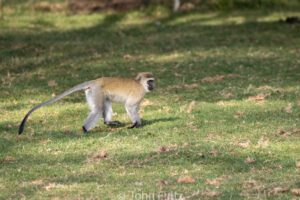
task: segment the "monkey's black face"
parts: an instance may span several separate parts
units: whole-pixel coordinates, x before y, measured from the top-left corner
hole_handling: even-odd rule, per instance
[[[153,90],[155,85],[154,80],[148,80],[147,83],[148,90],[151,91]]]

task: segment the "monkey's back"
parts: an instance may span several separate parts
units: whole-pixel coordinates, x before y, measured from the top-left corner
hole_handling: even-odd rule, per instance
[[[113,101],[118,102],[122,102],[129,101],[133,102],[140,101],[143,97],[145,93],[144,90],[143,86],[137,81],[133,79],[122,78],[110,77],[103,77],[96,80],[95,79],[96,83],[100,86],[102,92]]]

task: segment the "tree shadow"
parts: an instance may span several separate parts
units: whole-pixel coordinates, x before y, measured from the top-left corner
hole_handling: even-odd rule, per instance
[[[142,119],[142,125],[140,128],[136,128],[132,129],[128,128],[133,124],[123,122],[122,121],[120,125],[113,126],[107,125],[104,124],[102,119],[98,122],[99,125],[94,128],[86,133],[85,133],[78,127],[74,130],[67,130],[63,131],[53,130],[45,131],[42,136],[41,134],[35,135],[36,139],[48,137],[53,139],[56,140],[60,140],[66,138],[74,139],[79,138],[85,137],[92,138],[98,138],[115,137],[126,136],[129,134],[136,134],[136,132],[142,131],[143,128],[157,123],[166,122],[170,122],[178,120],[179,118],[174,117],[170,117],[168,118],[159,118],[150,120],[144,119]],[[33,129],[38,128],[39,122],[31,122],[31,127],[33,127]],[[28,128],[27,126],[24,131],[23,135],[29,134],[25,132]],[[122,134],[125,130],[126,134]],[[16,135],[17,133],[17,127],[16,129]]]
[[[210,26],[204,25],[199,22],[216,19],[220,17],[232,16],[224,13],[220,13],[211,17],[202,19],[190,20],[184,23],[171,24],[181,17],[193,14],[184,14],[168,17],[161,20],[162,26],[157,26],[152,22],[147,23],[140,25],[133,25],[115,29],[117,23],[121,21],[127,15],[123,14],[114,14],[108,15],[99,23],[92,27],[62,32],[58,31],[49,32],[27,33],[19,33],[19,32],[7,34],[3,36],[7,41],[3,45],[9,47],[16,44],[21,43],[25,44],[25,48],[11,48],[9,54],[14,56],[23,57],[32,57],[37,56],[39,52],[31,51],[31,47],[41,50],[46,53],[51,51],[48,42],[52,44],[52,48],[56,46],[58,51],[63,52],[60,56],[52,56],[48,58],[42,59],[42,63],[33,62],[8,70],[16,73],[20,72],[20,68],[25,68],[27,72],[36,70],[40,65],[51,61],[54,67],[64,61],[88,60],[94,50],[98,53],[106,54],[111,52],[122,53],[123,48],[130,51],[136,47],[140,47],[147,46],[151,44],[152,48],[143,48],[139,49],[139,54],[152,54],[157,55],[164,53],[175,51],[187,51],[193,49],[203,48],[208,49],[225,46],[233,47],[250,43],[254,46],[269,46],[284,45],[284,40],[273,41],[270,43],[266,40],[259,43],[255,43],[251,40],[251,36],[247,33],[249,27],[254,27],[253,31],[257,33],[258,38],[260,33],[275,28],[277,32],[273,32],[272,38],[276,38],[276,35],[286,34],[291,36],[292,33],[288,27],[278,23],[278,27],[274,23],[256,22],[257,15],[254,20],[249,15],[241,16],[245,18],[245,22],[241,24],[230,24]],[[81,47],[70,44],[74,40],[80,40]],[[204,44],[197,36],[205,36],[207,39]],[[228,35],[229,41],[224,40],[224,35]],[[72,48],[71,51],[65,52],[67,47]],[[217,33],[211,36],[212,30]],[[177,44],[170,43],[173,39]],[[225,33],[219,37],[219,32]],[[129,43],[126,42],[126,38],[130,39]],[[2,68],[1,72],[8,69]],[[156,37],[159,32],[160,37]],[[104,71],[109,70],[104,67]],[[151,43],[146,42],[150,39]],[[182,37],[178,38],[180,33]],[[59,45],[65,48],[59,48]],[[250,37],[248,41],[246,37]],[[232,39],[236,39],[233,43]],[[244,37],[246,39],[241,41]],[[194,22],[197,22],[195,26]]]

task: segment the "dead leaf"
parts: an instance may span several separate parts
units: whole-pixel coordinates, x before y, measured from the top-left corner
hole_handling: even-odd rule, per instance
[[[225,107],[230,106],[234,106],[237,104],[235,102],[231,101],[219,101],[218,100],[217,105]]]
[[[199,84],[197,83],[193,83],[191,84],[186,84],[174,85],[170,86],[167,88],[168,90],[181,89],[195,89],[199,87]]]
[[[125,54],[124,56],[123,54],[123,58],[126,60],[132,60],[133,58],[133,56],[129,54]]]
[[[240,111],[236,111],[234,115],[234,118],[239,119],[237,118],[241,118],[244,114],[244,113]]]
[[[189,12],[195,9],[195,4],[190,2],[185,2],[187,3],[183,3],[180,7],[180,9],[179,7],[180,11],[185,12]]]
[[[168,185],[168,182],[164,180],[160,180],[157,184],[159,186],[164,186]]]
[[[246,140],[246,141],[239,142],[237,146],[244,148],[248,148],[249,147],[251,143],[250,140]]]
[[[247,164],[252,164],[256,162],[256,160],[250,157],[247,157],[244,162]]]
[[[191,83],[193,84],[185,84],[183,85],[185,89],[194,89],[199,87],[200,86],[196,83]]]
[[[252,189],[261,187],[260,186],[260,184],[255,180],[248,180],[243,183],[243,188],[248,189]]]
[[[202,153],[197,153],[197,157],[198,156],[201,158],[205,158],[205,155]]]
[[[260,86],[256,89],[261,90],[271,90],[274,88],[268,85],[262,85],[264,86]]]
[[[296,196],[300,196],[300,188],[293,188],[295,189],[291,189],[291,193]]]
[[[51,2],[51,3],[44,1],[40,2],[34,4],[34,9],[40,11],[45,11],[50,12],[50,11],[54,12],[52,11],[60,12],[66,10],[66,4],[62,3],[55,3]]]
[[[284,136],[288,136],[290,134],[288,132],[282,129],[278,129],[277,132],[277,134]]]
[[[291,134],[295,134],[300,133],[300,129],[299,128],[295,128],[291,130]]]
[[[270,96],[270,94],[260,93],[261,94],[256,94],[258,95],[248,97],[248,100],[251,101],[257,101],[255,102],[260,101],[266,100],[264,99],[269,96]]]
[[[108,155],[107,151],[101,151],[99,154],[94,157],[95,158],[97,158],[100,159],[98,158],[103,159],[108,157]]]
[[[177,77],[182,77],[183,75],[179,73],[175,72],[174,71],[174,75]]]
[[[58,188],[62,188],[63,186],[63,185],[55,183],[50,183],[45,186],[43,187],[47,190]]]
[[[218,75],[210,77],[205,77],[201,79],[201,82],[206,83],[214,83],[219,82],[223,80],[224,80],[225,76],[223,75]]]
[[[229,78],[237,78],[242,77],[238,74],[228,74],[224,77]]]
[[[223,176],[213,179],[208,179],[204,182],[209,185],[213,185],[217,187],[219,187],[224,179],[225,179],[225,176]]]
[[[220,95],[226,99],[228,99],[234,97],[234,94],[231,92],[226,91],[222,91],[221,90]]]
[[[167,106],[163,106],[163,108],[158,110],[159,112],[166,113],[170,113],[171,109],[171,108]]]
[[[259,170],[256,168],[255,167],[251,167],[250,172],[253,173],[257,173]]]
[[[5,156],[3,159],[4,162],[12,162],[16,160],[14,157],[10,156]]]
[[[171,150],[169,148],[165,146],[161,146],[160,148],[159,146],[158,152],[160,153],[164,152],[168,152]]]
[[[210,151],[210,155],[213,157],[215,157],[219,155],[219,151],[215,149],[214,149]]]
[[[29,102],[31,104],[36,104],[41,102],[36,100],[30,99]]]
[[[211,190],[206,190],[202,192],[201,195],[205,197],[216,197],[220,195],[220,192],[215,191]]]
[[[44,183],[42,179],[37,179],[30,182],[32,183],[30,184],[35,185],[43,185]]]
[[[174,145],[164,146],[159,147],[157,151],[158,153],[162,153],[171,151],[176,149],[177,147],[177,146],[175,143]]]
[[[191,101],[188,106],[187,111],[187,113],[191,113],[196,103],[195,101]]]
[[[258,147],[262,148],[266,148],[269,144],[269,142],[268,138],[262,137],[261,137],[258,142],[257,145]]]
[[[276,194],[288,192],[290,190],[288,188],[276,187],[274,188],[272,188],[269,193],[273,195],[277,195]]]
[[[42,75],[43,76],[38,76],[38,79],[41,80],[45,80],[46,78],[46,77]]]
[[[48,80],[48,85],[49,87],[53,87],[57,86],[57,84],[55,80],[50,80],[49,82]]]
[[[67,135],[69,135],[73,133],[71,130],[64,130],[64,132],[63,133]]]
[[[228,74],[226,75],[217,75],[209,77],[202,78],[201,81],[201,82],[206,83],[214,83],[222,81],[226,78],[236,78],[241,76],[237,74]]]
[[[287,112],[285,113],[291,114],[292,112],[292,104],[290,103],[284,108],[284,112]]]
[[[218,136],[219,134],[215,132],[211,132],[207,134],[205,138],[205,140],[209,141],[218,139]]]
[[[184,176],[186,177],[181,177],[177,179],[177,182],[180,183],[195,183],[196,182],[194,178],[193,180],[193,178],[189,176]]]
[[[260,86],[257,88],[255,89],[262,91],[267,91],[278,92],[282,92],[285,90],[281,88],[277,88],[267,85],[262,85],[264,86]]]
[[[10,129],[14,127],[10,124],[9,124],[5,125],[5,127],[6,129]]]
[[[296,161],[296,168],[300,168],[300,161]]]
[[[218,187],[221,183],[218,179],[207,179],[205,182],[206,184],[213,185]]]
[[[7,75],[2,78],[1,79],[2,83],[6,85],[11,86],[12,83],[15,78],[16,77],[14,77],[9,73],[11,72],[7,72]]]
[[[194,125],[193,121],[191,121],[187,123],[188,128],[193,131],[197,131],[198,130],[197,126]]]
[[[278,129],[277,134],[281,135],[282,136],[287,137],[295,134],[300,133],[300,129],[299,128],[295,128],[293,129],[292,129],[288,131],[282,129]]]
[[[46,140],[41,140],[40,139],[39,144],[46,144],[52,141],[48,139]]]
[[[91,156],[88,160],[88,162],[96,161],[100,161],[108,158],[108,154],[107,151],[103,150],[104,151],[101,151],[98,153]]]

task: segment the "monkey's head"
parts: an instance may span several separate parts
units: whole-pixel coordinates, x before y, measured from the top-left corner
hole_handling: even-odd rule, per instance
[[[135,79],[136,80],[143,86],[146,92],[149,92],[153,90],[155,86],[155,80],[153,74],[149,72],[141,72],[140,74],[139,72]]]

